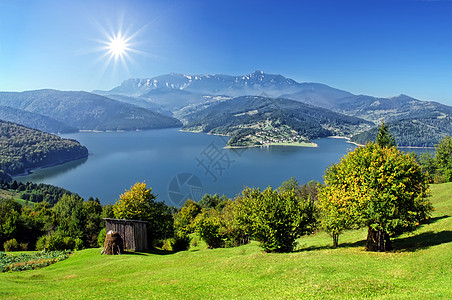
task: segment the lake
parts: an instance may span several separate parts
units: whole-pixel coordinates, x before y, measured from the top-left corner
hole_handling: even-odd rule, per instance
[[[265,188],[269,186],[276,188],[285,180],[294,177],[302,184],[312,180],[321,181],[326,168],[331,164],[339,162],[341,157],[356,147],[343,139],[330,138],[315,140],[319,147],[313,148],[286,146],[273,146],[268,148],[224,149],[228,138],[209,134],[183,132],[178,129],[162,129],[156,130],[129,132],[84,132],[60,135],[65,138],[75,139],[88,148],[90,154],[88,158],[51,167],[34,170],[30,175],[15,177],[16,180],[51,184],[65,188],[87,199],[91,196],[98,197],[103,204],[114,203],[125,190],[130,188],[134,183],[145,181],[158,196],[157,200],[164,201],[170,205],[181,206],[187,197],[199,201],[204,193],[224,195],[233,198],[246,187],[254,187]]]

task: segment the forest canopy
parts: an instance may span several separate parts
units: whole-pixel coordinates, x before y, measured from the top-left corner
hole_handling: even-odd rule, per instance
[[[88,150],[77,141],[69,139],[64,139],[55,135],[32,129],[9,122],[0,121],[0,169],[10,175],[15,175],[23,173],[28,169],[50,165],[64,162],[85,157],[88,155]]]

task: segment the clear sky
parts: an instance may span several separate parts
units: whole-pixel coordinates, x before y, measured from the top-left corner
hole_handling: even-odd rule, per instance
[[[388,97],[403,93],[422,100],[432,100],[452,105],[452,1],[381,0],[289,1],[204,0],[128,1],[0,0],[0,91],[18,91],[47,88],[66,90],[78,90],[111,89],[129,78],[151,77],[172,72],[191,74],[221,74],[240,75],[259,70],[292,78],[301,82],[318,82],[359,94]],[[105,46],[109,36],[116,36],[119,32],[129,39],[127,55],[122,59],[110,59]]]

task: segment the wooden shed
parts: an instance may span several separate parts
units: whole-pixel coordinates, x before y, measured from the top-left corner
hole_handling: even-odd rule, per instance
[[[119,219],[105,218],[106,226],[106,232],[109,232],[110,230],[118,232],[123,240],[124,244],[124,249],[127,250],[142,251],[148,249],[148,237],[147,226],[149,222],[137,220],[131,220]]]

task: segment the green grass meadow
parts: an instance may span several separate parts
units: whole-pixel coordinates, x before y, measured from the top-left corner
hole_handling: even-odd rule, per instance
[[[102,256],[99,249],[89,249],[77,252],[69,259],[38,270],[0,273],[0,299],[207,299],[211,298],[230,299],[242,298],[247,299],[361,299],[365,298],[388,299],[452,299],[452,183],[432,185],[432,201],[436,209],[429,224],[422,225],[415,231],[401,236],[393,240],[394,251],[387,253],[373,253],[364,251],[367,230],[346,232],[339,238],[340,248],[331,249],[331,238],[322,232],[300,239],[298,252],[283,254],[263,253],[256,242],[241,247],[208,250],[202,242],[188,251],[176,253],[159,252],[147,253],[133,253],[116,256]]]

